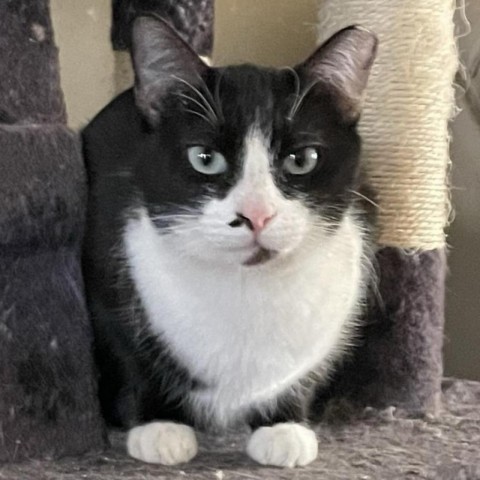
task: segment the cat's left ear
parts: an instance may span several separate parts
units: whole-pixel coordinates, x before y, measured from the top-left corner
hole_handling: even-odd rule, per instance
[[[347,120],[356,121],[360,114],[363,102],[364,93],[372,66],[376,55],[378,44],[378,38],[370,31],[358,26],[350,26],[338,32],[323,44],[304,62],[295,68],[302,72],[313,82],[317,81],[333,90],[337,97],[342,112]]]
[[[167,22],[159,18],[148,16],[141,16],[134,21],[132,32],[132,60],[135,76],[135,94],[136,104],[149,122],[154,125],[158,122],[162,101],[166,93],[180,81],[187,82],[193,85],[198,84],[202,76],[209,68]]]

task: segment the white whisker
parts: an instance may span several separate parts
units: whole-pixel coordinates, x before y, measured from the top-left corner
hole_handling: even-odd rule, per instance
[[[293,117],[293,113],[296,105],[296,103],[300,95],[300,79],[296,71],[291,67],[284,67],[284,70],[291,72],[294,78],[295,84],[295,99],[293,103],[292,107],[288,116],[287,117],[287,121],[291,121]]]
[[[218,121],[218,118],[216,113],[214,109],[210,103],[207,99],[201,92],[200,90],[193,85],[187,81],[181,78],[174,75],[173,74],[173,78],[174,78],[182,83],[188,87],[194,92],[195,92],[202,101],[204,105],[208,110],[215,120]]]
[[[217,119],[219,118],[223,123],[224,119],[223,114],[221,107],[221,103],[220,103],[218,94],[220,79],[221,81],[221,75],[215,85],[215,95],[214,97],[208,88],[208,87],[203,79],[202,80],[202,86],[211,103],[210,103],[215,111],[217,115]]]
[[[301,94],[297,96],[296,100],[293,105],[289,115],[287,118],[290,121],[292,121],[299,110],[303,102],[306,97],[310,92],[320,81],[321,80],[317,80],[312,82],[305,88]]]
[[[218,78],[215,85],[214,98],[214,103],[217,107],[220,119],[223,123],[225,120],[222,108],[221,100],[220,99],[220,85],[222,78],[222,74],[219,74]]]
[[[214,128],[216,128],[216,125],[211,119],[204,115],[199,112],[195,111],[196,110],[187,109],[186,112],[196,115],[201,118],[205,120],[210,125]]]
[[[379,210],[381,210],[381,207],[375,202],[373,200],[357,191],[353,190],[350,190],[348,191],[356,195],[369,203],[374,206]]]
[[[214,123],[216,119],[216,117],[212,116],[210,110],[206,109],[203,103],[181,92],[176,95],[187,100],[193,103],[194,103],[202,109],[205,113]]]

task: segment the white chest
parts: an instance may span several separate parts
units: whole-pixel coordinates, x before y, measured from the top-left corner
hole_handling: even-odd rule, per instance
[[[208,387],[190,399],[194,406],[225,426],[252,406],[263,407],[307,373],[336,353],[345,345],[362,290],[361,283],[362,238],[359,229],[348,217],[334,236],[326,237],[322,244],[304,249],[291,258],[279,259],[260,267],[227,266],[217,267],[175,254],[175,249],[168,237],[159,236],[146,219],[132,220],[125,232],[126,251],[130,268],[153,331],[162,336],[179,362]]]

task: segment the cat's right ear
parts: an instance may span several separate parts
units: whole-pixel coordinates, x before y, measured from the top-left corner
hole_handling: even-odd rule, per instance
[[[132,60],[135,76],[135,84],[134,88],[136,104],[151,125],[155,126],[158,122],[164,96],[179,82],[187,82],[193,85],[198,84],[202,76],[209,68],[167,22],[160,18],[148,16],[140,16],[134,22],[132,32]]]
[[[335,92],[338,104],[346,119],[354,121],[358,120],[362,106],[365,90],[372,66],[377,53],[378,39],[374,33],[360,26],[351,26],[339,31],[316,50],[304,63],[296,67],[314,81],[319,81],[328,86]]]

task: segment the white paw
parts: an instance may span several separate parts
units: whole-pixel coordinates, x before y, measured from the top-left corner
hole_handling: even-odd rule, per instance
[[[269,427],[261,427],[252,434],[247,445],[247,454],[254,460],[263,465],[270,465],[282,467],[304,466],[310,463],[316,459],[318,451],[318,445],[315,433],[311,430],[301,425],[294,423],[282,423]]]
[[[127,443],[127,450],[129,455],[136,459],[149,463],[156,463],[166,465],[173,465],[190,461],[197,454],[198,446],[194,431],[191,427],[182,424],[178,424],[170,422],[154,422],[141,426],[135,427],[128,432]]]

